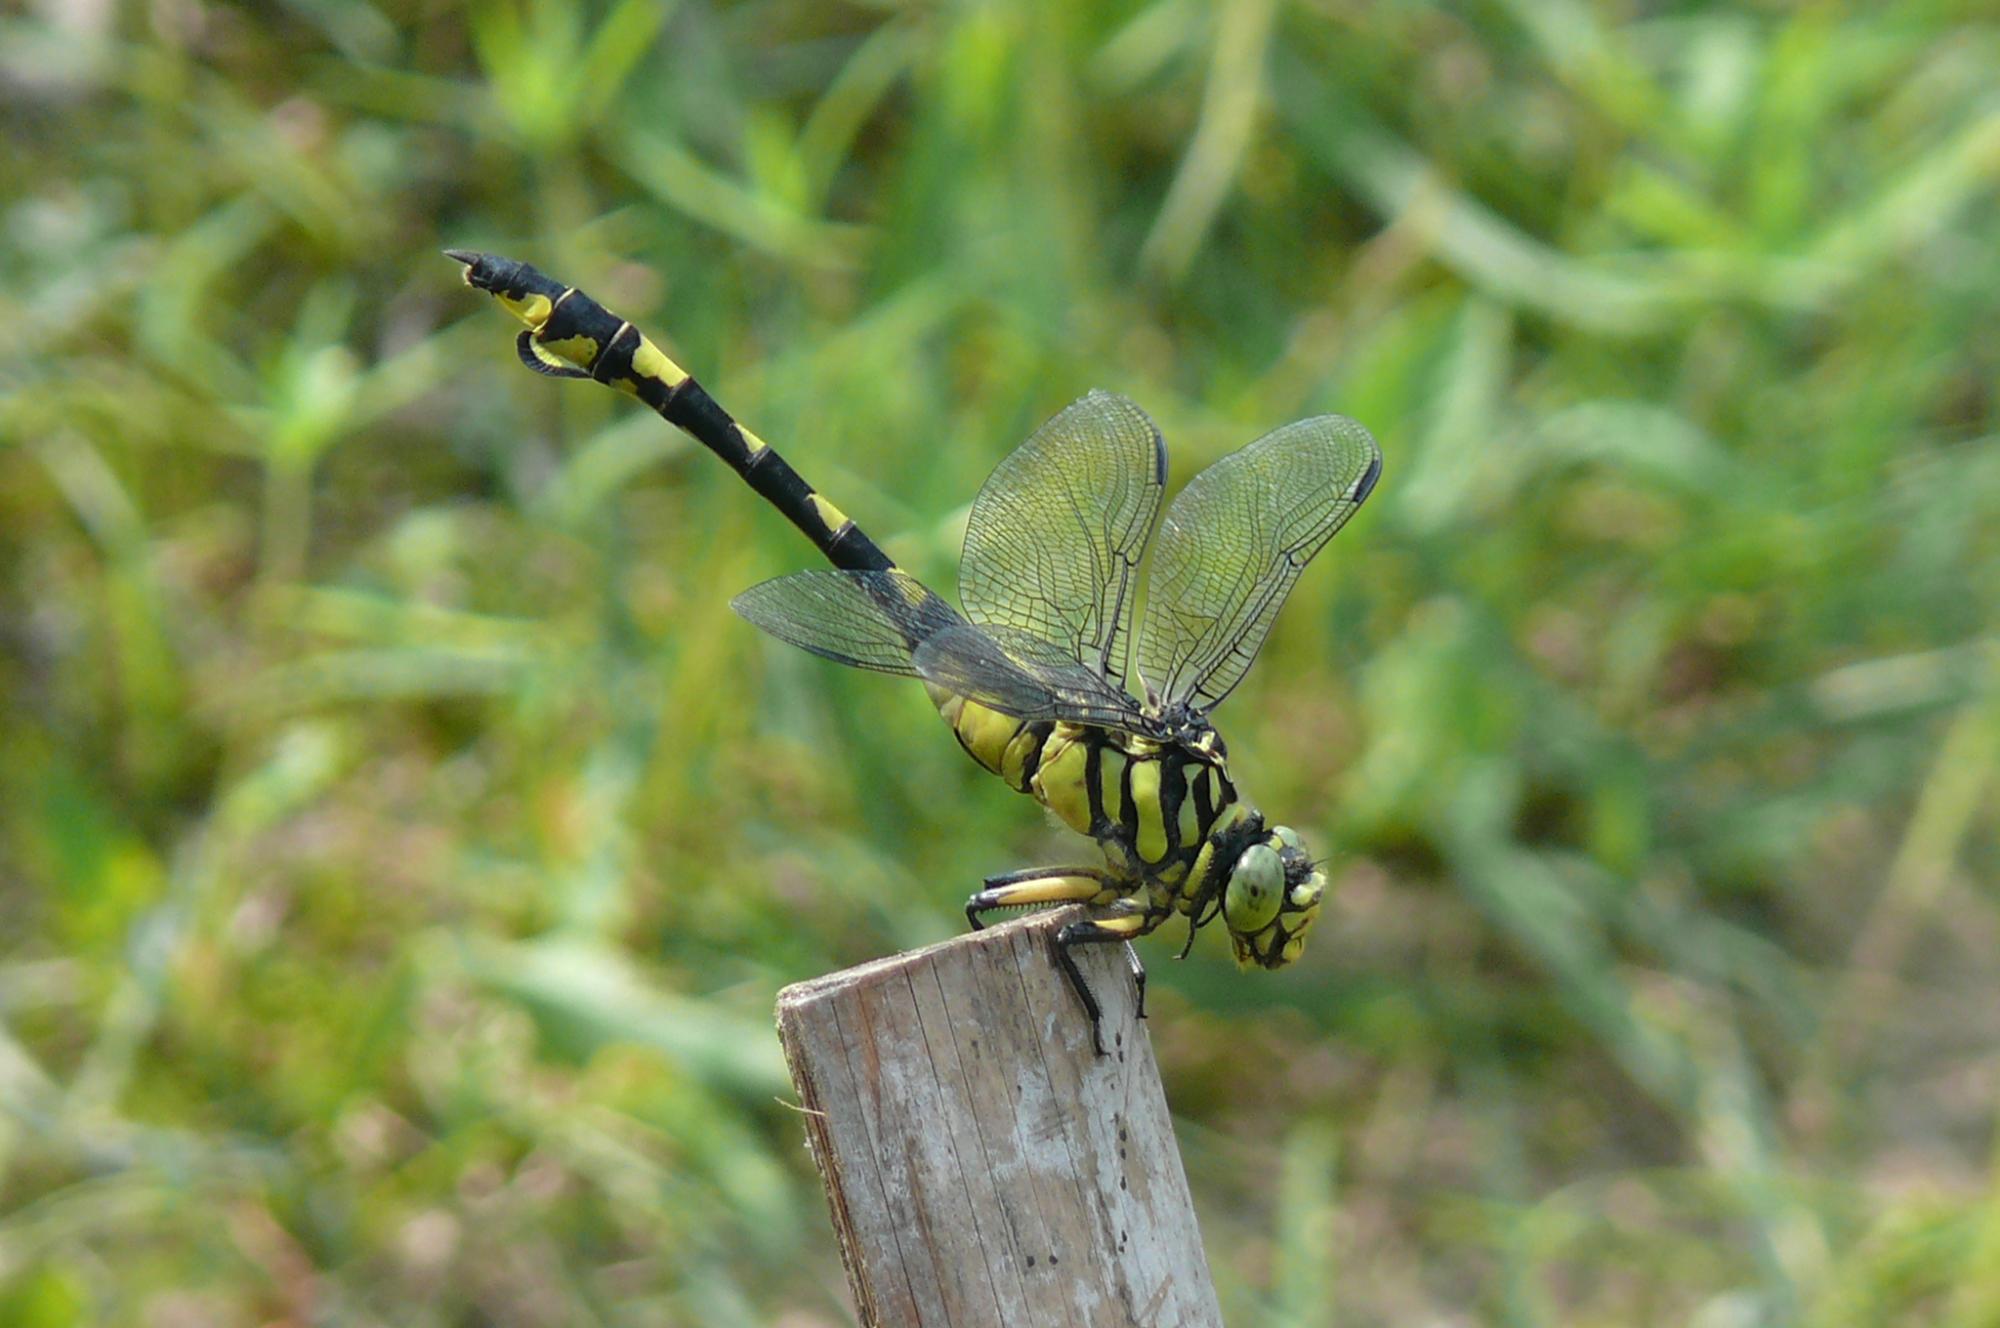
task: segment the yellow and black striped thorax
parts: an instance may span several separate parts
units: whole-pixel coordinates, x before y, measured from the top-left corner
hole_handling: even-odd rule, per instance
[[[963,747],[978,763],[1046,806],[1070,827],[1097,840],[1120,873],[1165,888],[1183,911],[1200,891],[1220,852],[1224,871],[1234,855],[1226,853],[1232,832],[1256,816],[1240,799],[1226,771],[1226,755],[1211,731],[1200,750],[1091,725],[1022,721],[935,688],[932,696]]]

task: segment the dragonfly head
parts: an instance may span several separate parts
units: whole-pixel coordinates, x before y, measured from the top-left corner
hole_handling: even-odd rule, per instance
[[[1275,969],[1294,961],[1302,951],[1305,935],[1317,918],[1326,883],[1324,873],[1315,865],[1297,833],[1287,826],[1274,826],[1249,843],[1238,856],[1225,884],[1221,911],[1239,966]]]

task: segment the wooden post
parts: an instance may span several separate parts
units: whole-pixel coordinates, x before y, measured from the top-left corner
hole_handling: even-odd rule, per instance
[[[779,1029],[861,1319],[868,1328],[968,1328],[989,1325],[1077,1328],[1219,1328],[1221,1321],[1149,1039],[1133,1014],[1133,984],[1119,947],[1089,947],[1077,956],[1104,1009],[1105,1058],[1093,1053],[1087,1020],[1052,959],[1050,932],[1081,913],[1068,909],[1036,915],[784,989],[777,1004]]]

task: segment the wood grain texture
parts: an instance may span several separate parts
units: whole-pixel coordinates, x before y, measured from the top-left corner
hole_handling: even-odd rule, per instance
[[[1133,1013],[1133,987],[1119,947],[1093,947],[1078,956],[1104,1008],[1105,1058],[1093,1053],[1087,1021],[1052,960],[1050,933],[1080,910],[1037,915],[788,988],[779,995],[778,1024],[862,1321],[871,1328],[973,1328],[977,1325],[1061,1325],[1065,1328],[1208,1328],[1221,1322],[1149,1040]]]

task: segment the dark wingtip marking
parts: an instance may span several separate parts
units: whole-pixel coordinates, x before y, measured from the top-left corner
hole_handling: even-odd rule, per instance
[[[1099,387],[1091,387],[1075,404],[1101,397],[1116,400],[1136,412],[1145,425],[1153,440],[1154,483],[1163,488],[1168,477],[1168,456],[1164,437],[1157,424],[1147,412],[1128,396]]]
[[[1352,501],[1357,507],[1366,500],[1378,481],[1382,470],[1382,457],[1378,449],[1367,470],[1357,483]]]

